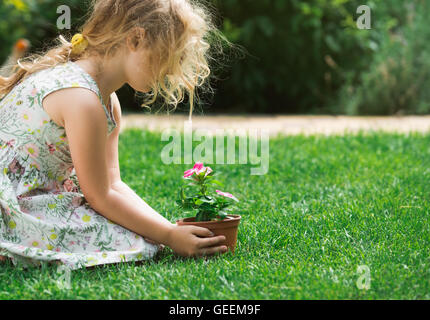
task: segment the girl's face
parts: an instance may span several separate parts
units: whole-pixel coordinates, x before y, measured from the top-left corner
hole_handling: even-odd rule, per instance
[[[151,70],[150,57],[150,51],[140,48],[136,50],[129,50],[125,56],[125,74],[127,79],[127,83],[135,90],[141,92],[148,92],[151,90],[150,85],[151,81],[154,77]]]

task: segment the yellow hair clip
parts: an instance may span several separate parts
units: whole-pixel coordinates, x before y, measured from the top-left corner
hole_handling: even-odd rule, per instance
[[[85,50],[88,45],[88,41],[86,40],[82,34],[78,33],[73,36],[71,41],[72,45],[72,53],[75,54],[80,54]]]

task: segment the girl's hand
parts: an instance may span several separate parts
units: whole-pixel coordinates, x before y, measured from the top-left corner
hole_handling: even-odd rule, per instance
[[[213,236],[213,233],[209,229],[196,226],[178,226],[175,223],[169,234],[166,244],[176,253],[184,257],[201,256],[227,252],[227,245],[220,245],[225,240],[225,236]]]

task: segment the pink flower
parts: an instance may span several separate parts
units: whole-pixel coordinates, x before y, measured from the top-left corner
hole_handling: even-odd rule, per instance
[[[201,172],[206,170],[205,176],[206,176],[213,171],[210,167],[205,167],[204,170],[203,170],[197,173],[199,174]]]
[[[27,243],[29,247],[36,248],[41,248],[42,244],[43,244],[41,240],[34,238],[32,239],[30,239]]]
[[[26,214],[30,212],[27,208],[23,207],[20,207],[20,211],[26,213]]]
[[[6,145],[10,147],[14,147],[13,146],[15,142],[15,139],[13,139],[11,140],[6,142]]]
[[[71,179],[68,179],[64,180],[63,184],[65,191],[70,192],[72,192],[73,191],[75,186],[73,181]]]
[[[24,148],[29,155],[34,158],[37,158],[39,155],[39,149],[36,145],[32,143],[29,143],[25,145]]]
[[[34,88],[33,89],[31,92],[31,94],[33,97],[37,95],[37,90],[38,89]]]
[[[205,168],[204,167],[203,163],[199,162],[196,162],[193,168],[196,172],[201,170]]]
[[[77,196],[73,198],[72,201],[72,205],[75,207],[77,207],[81,205],[82,201],[82,197],[81,196]]]
[[[14,158],[12,162],[9,165],[9,169],[12,173],[16,173],[17,171],[21,171],[22,167],[16,158]]]
[[[206,171],[205,177],[206,176],[211,172],[214,171],[209,167],[204,167],[203,163],[199,162],[196,162],[193,168],[188,170],[184,172],[184,178],[186,178],[192,176],[194,173],[199,174]]]
[[[20,114],[20,118],[26,121],[31,121],[33,119],[32,116],[32,115],[28,110],[24,109],[23,109]]]
[[[11,213],[10,207],[8,205],[5,210],[7,215],[10,215]]]
[[[216,190],[216,191],[218,194],[223,196],[226,197],[233,199],[236,201],[239,201],[236,197],[229,193],[220,191],[221,190]]]
[[[55,148],[54,144],[50,144],[46,142],[45,142],[48,147],[50,154],[53,154],[56,150],[56,146]]]
[[[196,162],[192,169],[190,169],[184,172],[184,178],[192,176],[193,174],[199,170],[201,170],[203,167],[203,163],[199,162]]]
[[[30,166],[30,167],[34,167],[38,169],[40,172],[40,165],[38,163],[34,162],[32,162]]]
[[[59,190],[58,186],[57,181],[52,180],[50,181],[49,182],[45,184],[46,188],[55,194],[55,192],[60,192],[57,190]]]

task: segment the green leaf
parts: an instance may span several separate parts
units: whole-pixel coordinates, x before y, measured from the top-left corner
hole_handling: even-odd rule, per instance
[[[202,212],[200,211],[196,214],[196,218],[195,221],[197,222],[202,221]]]
[[[210,212],[203,211],[199,211],[196,216],[196,221],[209,221],[211,220],[211,216],[212,216]]]
[[[226,218],[227,217],[227,213],[223,211],[219,211],[218,214],[220,216],[221,220]]]
[[[204,196],[199,198],[202,202],[209,203],[215,203],[215,200],[209,196]]]
[[[218,185],[222,187],[225,185],[221,182],[217,180],[214,179],[210,181],[212,182],[210,183]]]
[[[218,211],[218,207],[217,209],[216,205],[208,203],[205,203],[203,204],[199,207],[203,210],[211,212],[216,212]]]
[[[204,203],[200,198],[196,199],[195,198],[194,202],[196,205],[200,205]]]

